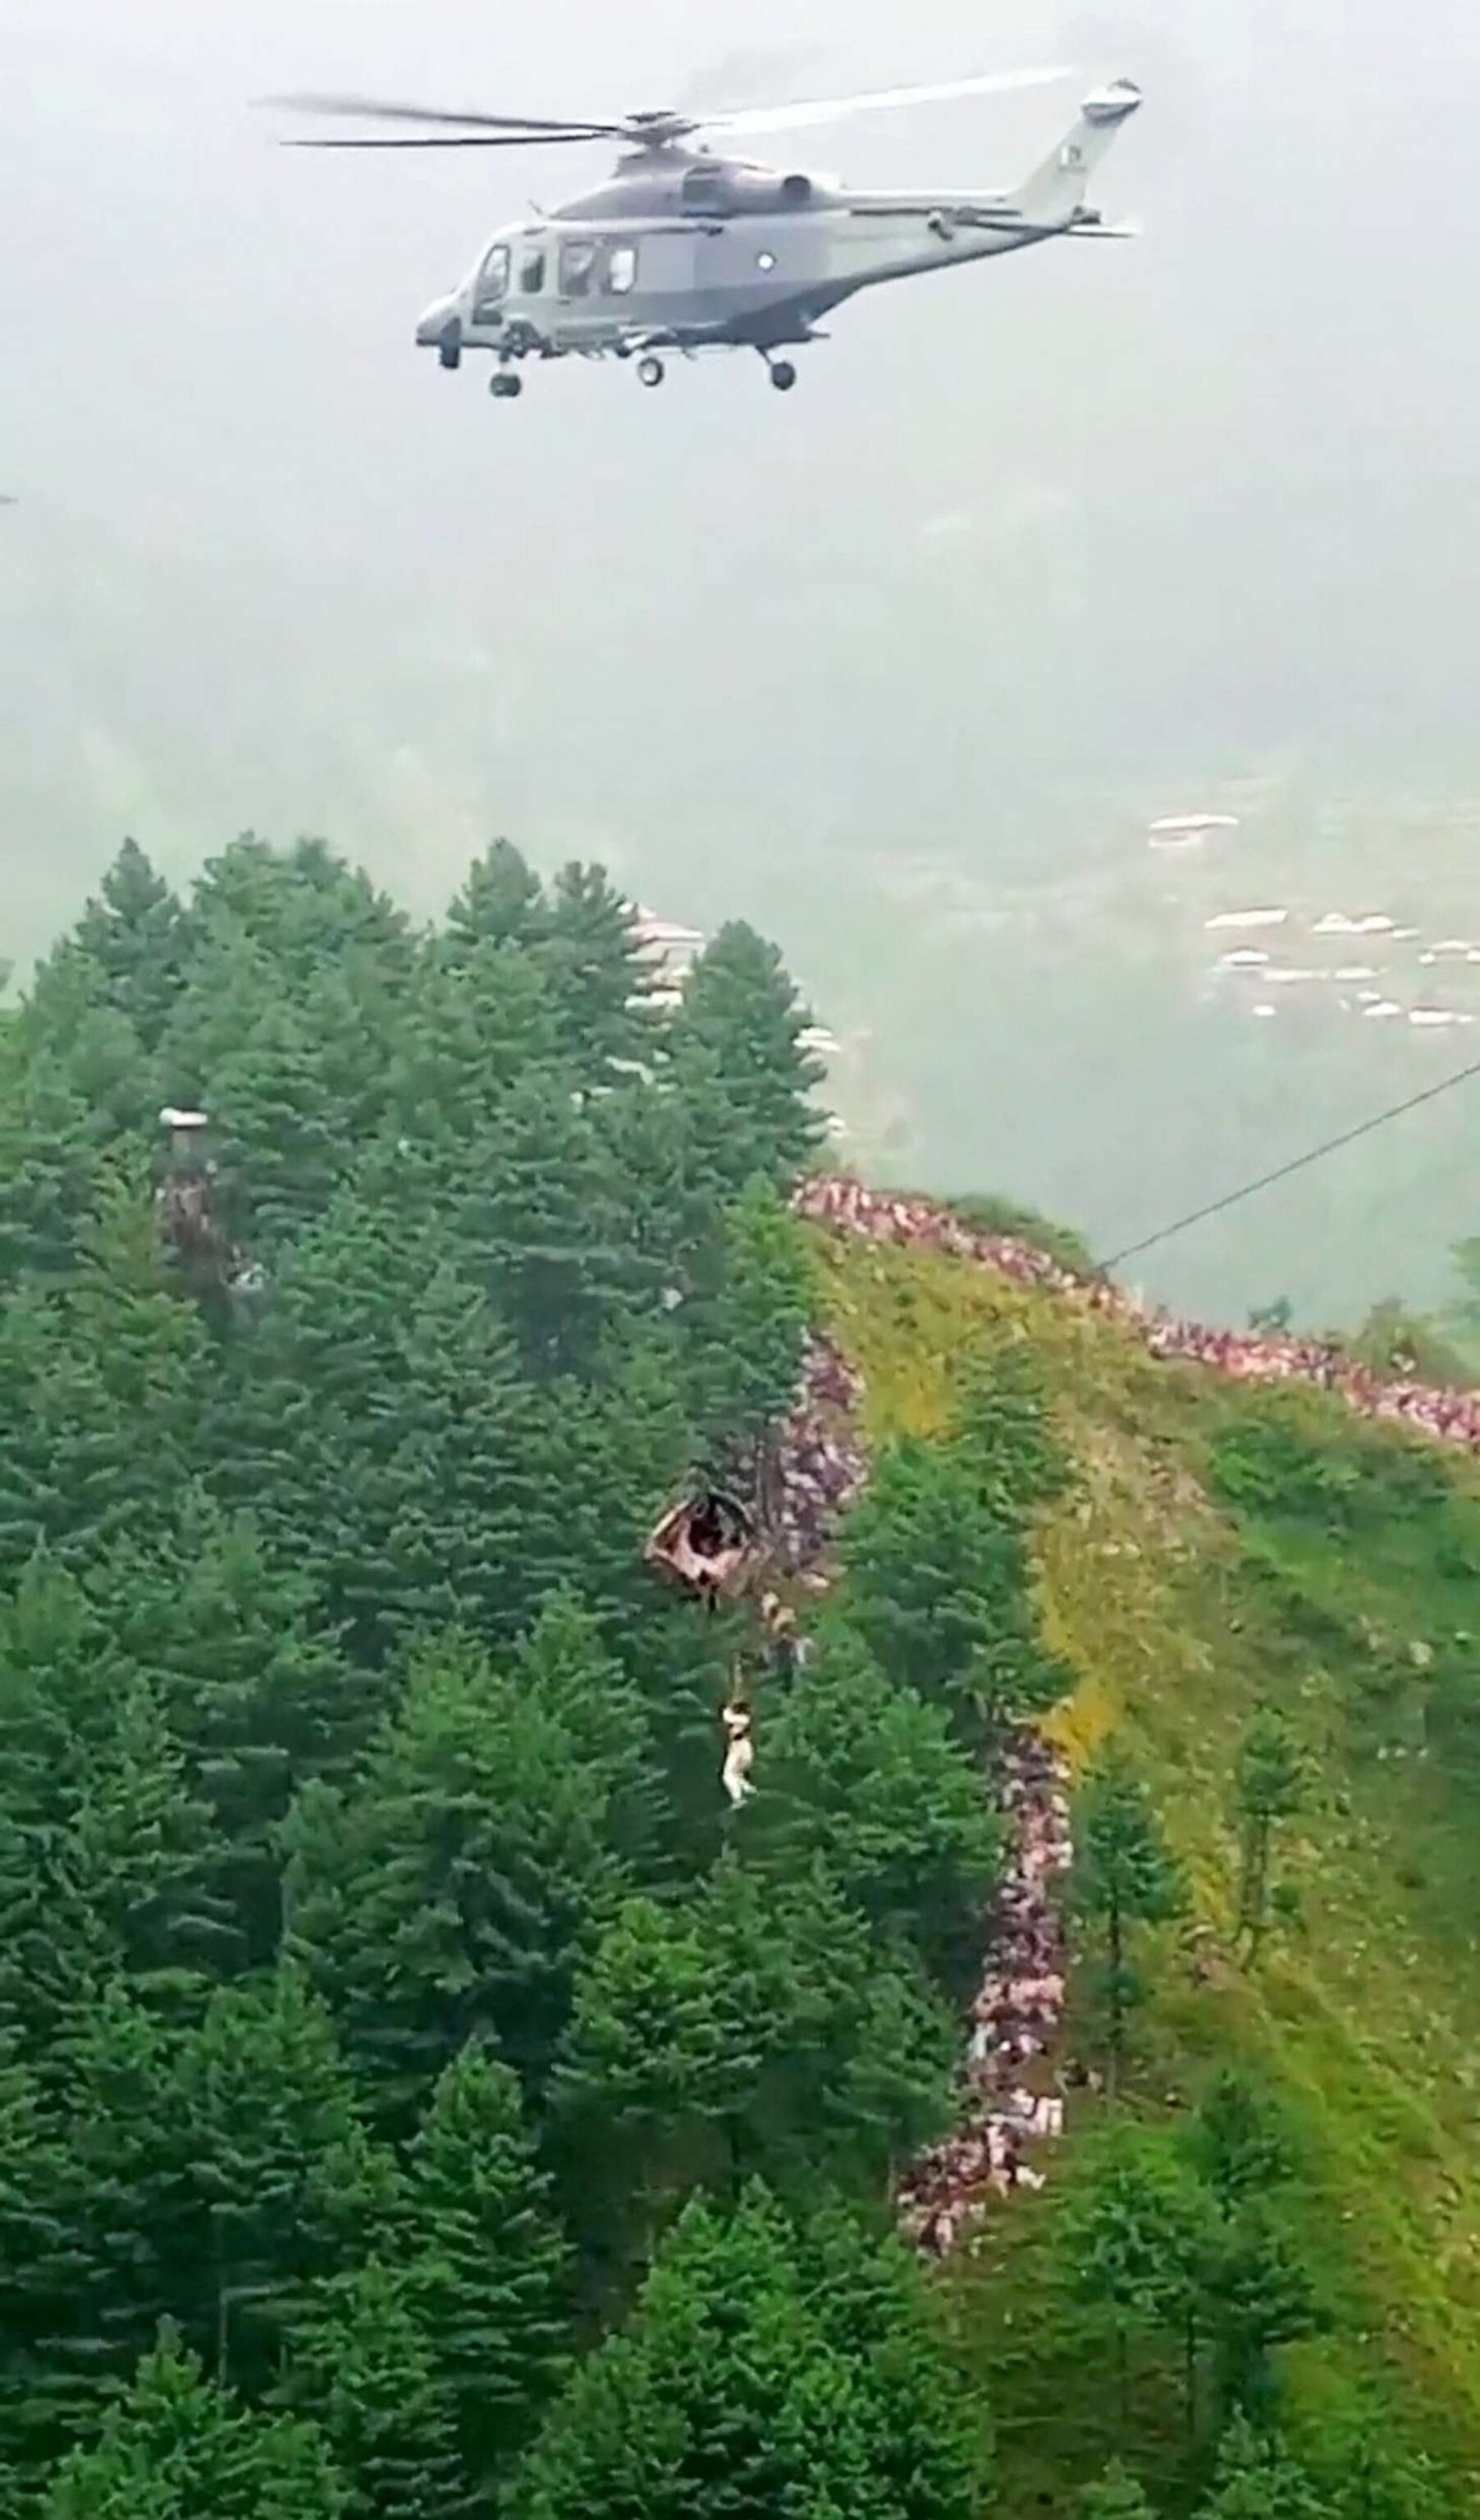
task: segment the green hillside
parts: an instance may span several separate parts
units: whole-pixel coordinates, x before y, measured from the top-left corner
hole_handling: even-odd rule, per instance
[[[1050,1723],[1079,1770],[1118,1743],[1147,1782],[1190,1883],[1190,1913],[1155,1938],[1126,2110],[1142,2126],[1175,2130],[1220,2065],[1251,2070],[1281,2108],[1300,2166],[1291,2204],[1326,2331],[1283,2348],[1278,2359],[1289,2425],[1317,2442],[1361,2416],[1433,2453],[1466,2508],[1480,2507],[1480,1885],[1473,1855],[1480,1795],[1480,1470],[1431,1444],[1364,1423],[1325,1394],[1230,1387],[1200,1370],[1155,1364],[1114,1324],[938,1254],[845,1244],[816,1238],[830,1320],[866,1374],[874,1437],[938,1433],[952,1422],[964,1360],[1017,1348],[1040,1370],[1073,1475],[1035,1520],[1033,1553],[1042,1636],[1074,1672],[1075,1689]],[[960,2279],[962,2332],[992,2395],[1009,2512],[1061,2512],[1118,2446],[1177,2509],[1190,2473],[1172,2354],[1148,2341],[1140,2353],[1125,2444],[1076,2337],[1055,2345],[1059,2227],[1108,2113],[1093,2093],[1071,2101],[1068,2139],[1044,2197],[1011,2201]],[[1313,1789],[1277,1855],[1290,1912],[1252,1968],[1241,1964],[1234,1935],[1238,1857],[1234,1779],[1240,1735],[1261,1701],[1283,1710],[1311,1763]],[[1081,1973],[1068,2044],[1096,2052],[1096,2004]]]
[[[675,1003],[625,899],[597,867],[540,878],[501,842],[426,928],[315,841],[281,853],[245,838],[180,898],[131,847],[0,1025],[0,2520],[1416,2520],[1476,2507],[1475,1908],[1468,1804],[1480,1777],[1480,1489],[1470,1462],[1300,1391],[1259,1396],[1152,1363],[1112,1317],[943,1258],[848,1242],[797,1217],[857,1206],[846,1185],[800,1187],[824,1142],[807,1012],[776,950],[744,925],[720,930]],[[1040,1240],[1053,1229],[980,1201],[973,1212]]]

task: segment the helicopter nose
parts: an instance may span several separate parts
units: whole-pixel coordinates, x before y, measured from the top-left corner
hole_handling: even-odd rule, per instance
[[[422,346],[435,346],[439,344],[457,313],[457,301],[455,295],[444,295],[429,305],[419,320],[416,329],[416,343]]]

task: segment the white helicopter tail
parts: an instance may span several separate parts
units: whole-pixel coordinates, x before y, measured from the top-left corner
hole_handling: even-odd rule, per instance
[[[1008,201],[1034,224],[1053,226],[1069,223],[1084,202],[1091,174],[1111,144],[1122,124],[1139,109],[1144,99],[1141,89],[1128,79],[1119,79],[1086,97],[1072,128],[1053,154]]]

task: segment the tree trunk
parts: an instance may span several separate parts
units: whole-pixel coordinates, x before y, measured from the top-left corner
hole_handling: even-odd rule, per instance
[[[1124,2047],[1124,1993],[1123,1970],[1124,1932],[1123,1917],[1118,1900],[1111,1900],[1107,1920],[1110,1972],[1109,1996],[1108,2094],[1112,2102],[1118,2101],[1121,2064]]]
[[[1251,1963],[1257,1959],[1265,1932],[1271,1824],[1266,1815],[1255,1815],[1250,1822],[1245,1867],[1242,1920],[1247,1939],[1248,1957]]]
[[[1197,2366],[1198,2337],[1195,2310],[1189,2301],[1186,2313],[1184,2330],[1184,2374],[1187,2431],[1189,2445],[1195,2445],[1198,2425],[1198,2410],[1197,2394],[1198,2370]]]
[[[220,2385],[227,2386],[229,2379],[229,2336],[230,2289],[227,2282],[224,2246],[219,2221],[213,2216],[213,2251],[215,2262],[216,2318],[216,2377]]]

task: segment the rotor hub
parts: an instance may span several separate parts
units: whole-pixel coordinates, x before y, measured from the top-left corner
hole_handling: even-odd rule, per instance
[[[668,110],[649,110],[627,115],[623,128],[627,136],[640,145],[651,148],[674,146],[694,136],[702,127],[691,117]]]

